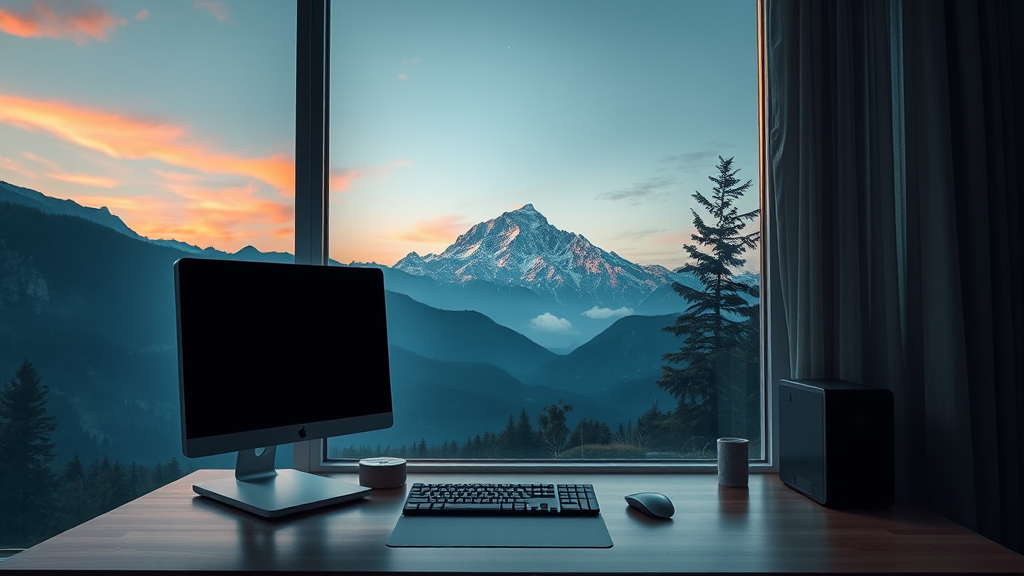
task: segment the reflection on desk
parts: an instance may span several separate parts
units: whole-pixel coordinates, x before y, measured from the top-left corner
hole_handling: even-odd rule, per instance
[[[172,572],[239,570],[432,573],[539,572],[630,573],[829,572],[1024,572],[1024,557],[925,510],[899,507],[885,511],[853,512],[827,510],[783,485],[775,474],[752,474],[748,489],[721,488],[713,474],[578,474],[563,476],[567,481],[592,483],[602,504],[602,513],[615,546],[605,549],[388,548],[385,543],[400,515],[407,487],[373,491],[367,499],[277,520],[266,520],[195,495],[191,483],[232,474],[225,470],[204,469],[34,547],[0,564],[1,573],[44,570],[159,571]],[[661,491],[673,500],[677,512],[671,520],[655,520],[627,507],[623,496],[642,490]],[[490,474],[410,474],[409,482],[508,482],[557,481],[560,475]]]

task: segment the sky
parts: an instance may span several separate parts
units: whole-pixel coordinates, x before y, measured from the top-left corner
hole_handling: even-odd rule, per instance
[[[740,209],[757,208],[756,14],[754,0],[686,1],[516,0],[335,2],[332,6],[330,253],[335,260],[392,264],[410,252],[440,252],[474,224],[531,203],[555,225],[640,264],[683,265],[692,227],[693,192],[710,193],[718,155],[733,157],[741,179],[755,181]],[[252,244],[261,250],[293,251],[295,3],[278,0],[216,1],[0,0],[0,179],[89,206],[106,206],[140,234],[233,251]]]

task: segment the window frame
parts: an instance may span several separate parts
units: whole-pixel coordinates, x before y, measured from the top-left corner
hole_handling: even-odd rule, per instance
[[[330,0],[299,0],[297,8],[296,122],[295,263],[328,264],[330,67]],[[762,458],[750,461],[750,473],[773,473],[778,471],[777,460],[778,425],[774,416],[778,407],[774,375],[789,364],[785,346],[773,346],[772,326],[783,320],[780,307],[772,307],[770,295],[777,289],[776,259],[771,257],[770,206],[766,199],[769,182],[766,115],[767,91],[764,0],[756,0],[758,79],[759,188],[761,243],[760,257],[761,275],[761,382]],[[713,473],[718,469],[715,461],[613,461],[480,460],[409,459],[408,468],[412,472],[435,473],[579,473]],[[294,468],[309,472],[356,472],[359,461],[328,459],[328,438],[295,443],[293,452]],[[308,401],[317,401],[311,394]]]

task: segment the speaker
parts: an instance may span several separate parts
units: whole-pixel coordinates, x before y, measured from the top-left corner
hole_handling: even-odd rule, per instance
[[[779,476],[785,484],[824,506],[841,509],[887,508],[895,501],[895,470],[893,394],[890,390],[838,380],[793,380],[781,379],[779,389]]]

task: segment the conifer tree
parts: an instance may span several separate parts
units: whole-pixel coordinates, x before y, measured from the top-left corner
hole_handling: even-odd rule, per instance
[[[55,418],[48,413],[49,390],[32,364],[26,359],[15,373],[14,378],[0,389],[0,545],[22,545],[40,538],[48,527],[56,502],[56,479],[50,467],[55,455],[51,435],[56,429]]]
[[[736,176],[738,170],[732,167],[733,159],[719,156],[718,175],[708,177],[714,184],[710,199],[697,190],[692,197],[711,216],[707,223],[695,209],[691,209],[695,231],[691,236],[694,244],[683,244],[692,264],[683,268],[700,282],[702,289],[695,289],[676,282],[672,288],[688,302],[688,307],[666,331],[684,339],[679,351],[662,355],[666,365],[657,384],[678,399],[675,417],[694,434],[704,434],[714,437],[718,432],[719,401],[733,385],[727,378],[729,364],[737,360],[739,351],[753,337],[749,332],[757,326],[748,319],[757,316],[758,287],[735,279],[735,272],[746,262],[742,255],[747,249],[755,249],[760,239],[760,231],[745,232],[746,223],[758,219],[759,209],[740,213],[735,203],[751,185],[750,179],[742,183]]]

